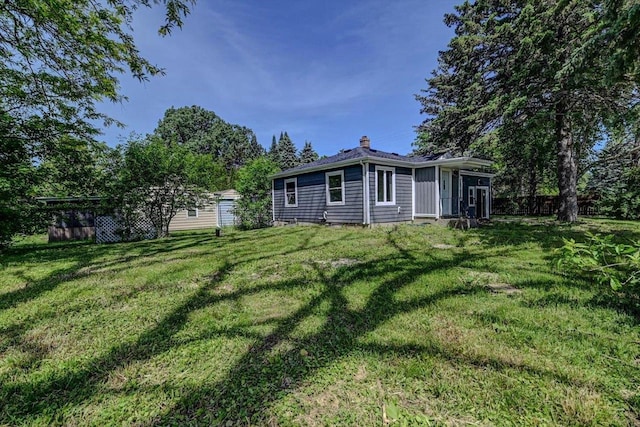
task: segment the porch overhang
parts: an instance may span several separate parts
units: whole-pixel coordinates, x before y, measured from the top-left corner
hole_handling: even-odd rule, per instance
[[[442,167],[458,169],[462,170],[466,170],[484,168],[488,168],[493,165],[493,161],[489,160],[472,157],[457,157],[453,158],[445,159],[440,159],[428,162],[424,162],[429,166],[434,165],[438,165]]]

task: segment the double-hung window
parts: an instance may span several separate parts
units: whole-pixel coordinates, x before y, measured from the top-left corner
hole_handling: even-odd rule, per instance
[[[326,205],[344,205],[345,201],[345,194],[344,171],[340,171],[328,172],[325,174],[326,178]]]
[[[284,183],[285,191],[285,207],[297,207],[297,178],[291,178],[289,179],[285,179]]]
[[[395,168],[376,166],[375,172],[376,172],[375,184],[376,190],[376,205],[395,205]]]

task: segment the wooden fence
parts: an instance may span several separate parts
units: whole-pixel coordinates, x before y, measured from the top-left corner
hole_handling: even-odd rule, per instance
[[[493,198],[491,206],[491,215],[511,215],[534,216],[548,216],[556,214],[559,206],[559,196],[536,196],[534,200],[530,202],[529,198],[525,197],[511,198]],[[583,216],[587,216],[598,215],[597,198],[590,196],[580,196],[578,199],[578,215]]]

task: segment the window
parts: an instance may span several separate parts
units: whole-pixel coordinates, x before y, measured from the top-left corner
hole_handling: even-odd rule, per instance
[[[470,186],[468,189],[468,206],[471,207],[475,206],[475,190],[476,190],[474,186]]]
[[[285,207],[297,207],[297,178],[291,178],[284,181],[285,185]]]
[[[196,208],[194,209],[188,209],[187,212],[187,217],[190,218],[197,218],[198,216],[198,209]]]
[[[395,168],[376,167],[376,205],[395,205]]]
[[[343,171],[327,172],[326,175],[326,189],[327,205],[344,205],[345,196],[344,173]]]

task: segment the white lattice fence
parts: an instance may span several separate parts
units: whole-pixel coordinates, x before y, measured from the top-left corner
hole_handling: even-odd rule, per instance
[[[116,216],[97,216],[95,219],[95,234],[97,243],[113,243],[123,241],[127,241],[151,239],[155,238],[157,235],[156,229],[149,220],[141,219],[134,222],[131,227],[127,228],[121,218]]]

